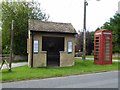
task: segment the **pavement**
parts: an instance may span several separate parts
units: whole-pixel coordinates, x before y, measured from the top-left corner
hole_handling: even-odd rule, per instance
[[[15,62],[17,63],[12,63],[12,68],[20,66],[27,65],[29,63],[27,62]],[[3,69],[7,68],[6,64],[4,64],[2,68]]]
[[[118,88],[118,71],[112,71],[108,72],[94,73],[87,74],[77,75],[68,76],[60,77],[47,78],[43,79],[36,79],[30,80],[18,81],[12,82],[2,83],[2,88]]]

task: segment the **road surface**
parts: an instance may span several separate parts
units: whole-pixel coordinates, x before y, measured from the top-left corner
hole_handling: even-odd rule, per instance
[[[88,74],[76,75],[61,77],[56,77],[52,78],[40,79],[29,80],[21,81],[12,82],[4,83],[2,84],[2,88],[118,88],[118,71],[113,71],[109,72],[96,73]]]

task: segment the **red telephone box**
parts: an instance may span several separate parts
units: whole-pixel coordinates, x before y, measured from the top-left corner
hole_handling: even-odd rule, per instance
[[[99,30],[95,32],[94,35],[94,63],[97,64],[111,64],[112,62],[112,34],[110,30]]]

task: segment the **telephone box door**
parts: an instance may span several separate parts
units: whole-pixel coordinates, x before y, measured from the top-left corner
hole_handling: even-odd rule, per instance
[[[112,42],[111,33],[107,32],[103,32],[104,36],[103,40],[104,38],[103,42],[104,40],[104,44],[103,48],[104,52],[102,53],[104,53],[103,56],[103,61],[104,59],[103,64],[107,64],[112,63]]]
[[[95,42],[94,43],[94,57],[95,63],[99,63],[100,59],[100,35],[96,35],[94,38]]]

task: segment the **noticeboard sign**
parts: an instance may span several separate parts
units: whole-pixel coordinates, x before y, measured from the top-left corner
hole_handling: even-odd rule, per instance
[[[72,53],[72,41],[68,41],[68,53]]]
[[[34,53],[38,53],[38,40],[34,40]]]

